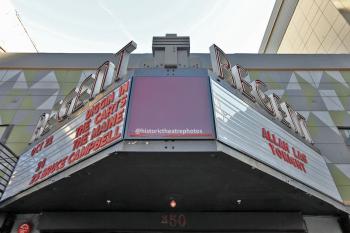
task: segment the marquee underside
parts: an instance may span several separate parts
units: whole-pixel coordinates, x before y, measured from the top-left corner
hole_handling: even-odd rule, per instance
[[[332,205],[270,175],[222,152],[168,152],[142,152],[123,152],[113,153],[98,161],[66,177],[25,195],[20,194],[2,203],[2,211],[25,212],[54,211],[191,211],[301,211],[305,214],[338,214],[342,212]],[[177,205],[175,209],[171,208],[169,204],[172,199],[176,200]]]

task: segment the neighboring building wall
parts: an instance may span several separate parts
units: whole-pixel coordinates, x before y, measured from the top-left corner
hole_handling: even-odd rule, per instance
[[[350,1],[348,0],[332,0],[332,2],[333,2],[335,6],[348,22],[350,22]]]
[[[312,54],[337,54],[344,53],[346,54],[350,52],[350,3],[346,0],[277,0],[273,10],[258,53],[272,53],[303,54],[307,53]]]
[[[331,0],[300,0],[293,15],[277,52],[280,53],[319,53],[323,54],[334,53],[350,53],[350,26],[348,22],[335,6]]]

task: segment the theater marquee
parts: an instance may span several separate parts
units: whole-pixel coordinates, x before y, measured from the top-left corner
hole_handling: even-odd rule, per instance
[[[33,152],[36,147],[22,154],[17,165],[10,182],[1,199],[5,199],[42,181],[73,165],[107,147],[121,140],[123,131],[130,81],[127,81],[118,88],[113,91],[97,102],[77,117],[55,132],[43,141],[43,145],[37,153]]]
[[[247,155],[315,189],[339,201],[342,201],[333,179],[330,173],[325,161],[321,155],[312,148],[312,140],[307,127],[305,119],[298,113],[287,103],[280,101],[278,96],[272,94],[268,96],[264,93],[267,88],[265,84],[258,80],[249,83],[243,78],[248,75],[246,71],[238,65],[232,67],[224,52],[214,45],[211,48],[211,55],[213,66],[213,71],[215,75],[229,84],[227,89],[212,78],[211,84],[214,107],[216,131],[218,140],[231,147],[242,152]],[[260,107],[275,119],[273,120],[268,118],[254,108],[254,104],[256,108]],[[241,92],[243,96],[239,97],[233,93],[237,90]],[[277,122],[281,122],[285,127],[281,127]]]
[[[274,94],[266,95],[267,86],[259,80],[249,83],[244,78],[249,75],[246,70],[238,65],[232,66],[224,52],[214,45],[210,49],[213,72],[206,72],[196,76],[191,69],[181,69],[182,75],[162,76],[150,69],[146,70],[148,75],[138,75],[136,70],[132,78],[126,77],[129,54],[136,48],[135,42],[131,42],[117,53],[117,64],[107,61],[66,96],[55,104],[50,114],[46,113],[41,116],[32,137],[31,146],[20,158],[8,185],[1,199],[4,200],[28,189],[91,156],[98,156],[102,150],[122,140],[180,140],[217,140],[320,192],[336,200],[342,201],[331,175],[323,158],[315,149],[304,117]]]
[[[237,65],[232,66],[230,61],[222,50],[215,45],[210,46],[210,53],[213,71],[220,79],[224,80],[233,88],[240,91],[252,104],[257,104],[278,121],[279,121],[292,131],[300,136],[308,143],[313,143],[304,117],[296,111],[286,102],[281,101],[279,96],[274,93],[268,95],[264,93],[268,90],[267,84],[259,80],[256,80],[250,83],[245,80],[249,73],[244,68],[237,64]]]
[[[79,86],[74,89],[63,99],[57,102],[50,113],[44,113],[40,118],[32,137],[31,141],[32,147],[22,154],[11,177],[10,181],[1,199],[2,200],[6,199],[39,183],[49,178],[84,159],[89,157],[121,140],[123,136],[125,117],[129,91],[131,85],[130,79],[121,84],[121,77],[126,75],[129,54],[136,48],[135,42],[131,42],[116,54],[116,65],[109,61],[106,62],[97,69],[95,73],[87,77]],[[119,86],[112,91],[106,92],[115,86]]]
[[[293,136],[288,132],[263,115],[239,98],[218,84],[212,80],[212,89],[216,122],[216,130],[218,140],[279,171],[341,202],[341,198],[338,192],[332,177],[322,156]]]

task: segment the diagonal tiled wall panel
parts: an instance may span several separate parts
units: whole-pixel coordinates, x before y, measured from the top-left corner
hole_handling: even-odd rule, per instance
[[[63,98],[67,93],[86,77],[94,71],[92,70],[63,70],[0,70],[0,112],[1,124],[13,124],[14,127],[6,143],[16,154],[20,154],[25,148],[40,115],[44,112],[48,112],[56,101]]]

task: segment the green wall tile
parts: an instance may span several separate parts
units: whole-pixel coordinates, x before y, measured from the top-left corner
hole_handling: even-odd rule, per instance
[[[17,110],[10,110],[0,109],[0,115],[2,120],[2,124],[11,124],[13,119],[15,115]]]
[[[328,164],[329,169],[337,187],[340,194],[342,198],[345,202],[349,202],[350,200],[350,178],[349,178],[342,172],[333,164]]]
[[[37,77],[39,72],[41,71],[37,70],[23,70],[23,72],[25,76],[27,83],[29,87],[33,84]]]
[[[347,112],[343,111],[331,111],[329,112],[331,117],[335,124],[335,125],[340,126],[344,126],[344,121],[347,114]]]
[[[18,156],[20,156],[23,152],[26,147],[27,147],[27,143],[12,143],[10,142],[5,144]]]
[[[311,84],[307,82],[296,73],[295,74],[296,78],[298,81],[301,88],[303,92],[303,97],[305,97],[308,106],[307,107],[311,109],[313,104],[313,100],[314,96],[318,96],[319,95],[317,89],[314,88]]]

